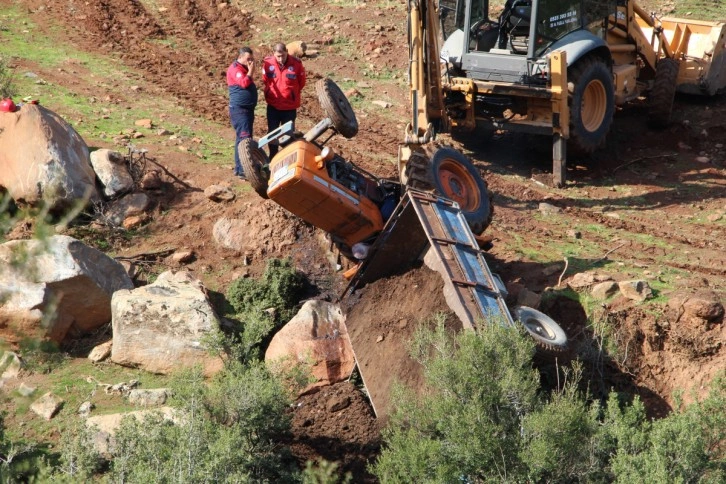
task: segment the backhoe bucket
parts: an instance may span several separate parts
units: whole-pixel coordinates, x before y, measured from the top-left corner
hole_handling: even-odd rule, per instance
[[[720,22],[689,20],[678,18],[663,18],[661,22],[664,34],[675,59],[680,61],[680,67],[677,82],[677,90],[683,93],[701,95],[715,95],[718,91],[726,86],[726,23]],[[636,16],[641,28],[648,38],[652,38],[653,28],[648,26],[643,20]]]

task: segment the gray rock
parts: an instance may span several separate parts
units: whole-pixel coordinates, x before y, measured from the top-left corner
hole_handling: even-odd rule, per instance
[[[113,203],[105,215],[111,223],[117,226],[121,226],[124,220],[128,217],[139,215],[142,215],[148,208],[150,204],[150,199],[145,193],[133,193],[127,195]]]
[[[24,397],[27,397],[33,394],[37,389],[37,388],[27,384],[28,383],[22,382],[18,388],[18,393]]]
[[[578,273],[571,277],[567,282],[568,286],[569,286],[573,289],[578,289],[591,286],[595,283],[595,274],[588,272]]]
[[[162,273],[153,284],[130,290],[115,292],[111,303],[113,332],[112,361],[121,365],[139,367],[154,373],[167,374],[176,369],[201,364],[209,374],[221,370],[222,360],[210,356],[203,342],[204,337],[219,327],[219,321],[208,299],[202,283],[185,270],[175,274],[168,272]]]
[[[225,248],[236,250],[242,250],[246,247],[247,236],[246,223],[238,219],[220,218],[215,224],[213,228],[213,237],[217,244]]]
[[[111,353],[112,341],[108,341],[94,347],[89,354],[88,357],[89,360],[95,363],[101,362],[109,357]]]
[[[640,302],[644,301],[653,297],[652,290],[647,281],[641,280],[630,280],[628,281],[622,281],[618,283],[619,290],[626,298]]]
[[[156,389],[134,389],[130,391],[127,398],[129,402],[135,405],[146,407],[151,406],[158,406],[162,405],[166,402],[169,390],[165,388],[158,388]]]
[[[604,300],[615,294],[618,290],[618,284],[613,281],[607,281],[605,282],[598,283],[591,289],[591,295],[595,298],[600,300]]]
[[[130,174],[126,165],[125,158],[118,152],[107,149],[100,149],[90,153],[90,160],[96,174],[104,187],[104,194],[108,197],[112,198],[129,191],[133,188],[134,181]]]
[[[31,404],[30,408],[33,412],[47,420],[51,420],[63,406],[64,400],[54,395],[50,391]]]
[[[204,191],[205,196],[209,199],[216,202],[230,201],[234,200],[236,196],[234,193],[229,187],[221,185],[209,185]]]
[[[89,401],[85,401],[80,405],[77,413],[83,418],[87,418],[90,414],[92,410],[95,406],[93,403]]]
[[[541,213],[545,215],[549,215],[559,213],[563,212],[561,208],[551,204],[543,202],[541,202],[538,207],[538,209]]]
[[[16,353],[7,351],[9,352],[4,352],[0,358],[0,371],[2,371],[0,378],[5,379],[17,378],[19,375],[21,370],[25,367],[25,363],[23,361]]]

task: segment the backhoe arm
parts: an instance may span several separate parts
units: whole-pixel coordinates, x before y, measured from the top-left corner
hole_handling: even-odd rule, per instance
[[[440,34],[440,23],[434,0],[410,0],[408,6],[409,75],[411,103],[411,122],[406,128],[404,140],[405,145],[428,143],[433,137],[435,126],[437,131],[448,131],[448,121],[444,109],[441,76],[439,40]]]

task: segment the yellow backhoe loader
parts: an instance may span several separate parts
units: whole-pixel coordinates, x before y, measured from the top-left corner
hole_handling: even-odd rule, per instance
[[[726,85],[726,27],[725,23],[669,18],[659,19],[632,0],[438,0],[409,0],[409,32],[411,95],[414,116],[404,135],[404,143],[398,156],[402,179],[415,170],[420,149],[440,132],[451,132],[454,137],[475,134],[480,130],[490,128],[553,136],[553,181],[556,186],[565,185],[567,141],[584,152],[592,152],[603,144],[612,122],[615,107],[644,95],[649,97],[649,123],[657,128],[668,124],[676,91],[694,94],[713,95]]]

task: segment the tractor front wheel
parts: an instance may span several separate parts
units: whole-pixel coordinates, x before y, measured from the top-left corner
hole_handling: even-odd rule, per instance
[[[568,85],[571,116],[570,137],[575,146],[586,153],[591,153],[603,144],[612,122],[615,105],[614,98],[614,87],[611,73],[604,60],[598,57],[590,56],[577,61],[568,71]]]
[[[267,156],[263,150],[259,148],[257,142],[250,138],[241,140],[238,146],[238,151],[241,163],[243,167],[246,178],[255,191],[264,199],[268,199],[267,191],[269,179],[269,161]]]

